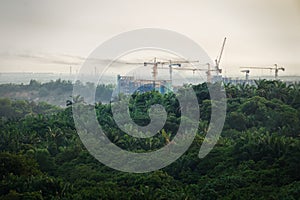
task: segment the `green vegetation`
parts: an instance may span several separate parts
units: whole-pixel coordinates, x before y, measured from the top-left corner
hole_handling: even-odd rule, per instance
[[[227,118],[221,137],[212,151],[203,159],[198,158],[199,149],[207,131],[210,118],[210,105],[209,94],[206,83],[192,86],[197,95],[201,114],[198,131],[194,141],[188,151],[172,164],[158,171],[142,174],[135,174],[116,171],[105,166],[92,157],[82,144],[76,132],[72,116],[72,104],[82,102],[79,96],[74,98],[67,108],[60,108],[44,103],[35,103],[31,101],[21,100],[0,99],[0,199],[291,199],[300,199],[300,85],[287,85],[283,82],[262,80],[257,82],[256,86],[244,85],[225,85],[227,96]],[[150,106],[156,103],[163,104],[168,114],[167,121],[162,131],[150,139],[143,139],[131,137],[120,130],[115,123],[112,117],[110,104],[99,103],[95,105],[97,116],[109,139],[117,145],[131,151],[146,151],[158,149],[170,141],[176,132],[180,123],[180,107],[173,93],[162,95],[154,91],[142,94],[134,94],[130,101],[130,115],[137,124],[144,125],[149,123],[149,118],[145,113]],[[68,83],[63,81],[41,84],[32,81],[30,87],[34,87],[42,94],[54,91],[46,87],[50,85],[57,84],[56,88],[61,88]],[[12,91],[29,86],[11,85],[4,85],[1,90]],[[81,104],[90,108],[92,105]]]
[[[53,105],[61,106],[65,106],[65,100],[70,98],[72,94],[73,89],[73,85],[71,81],[69,81],[58,79],[58,80],[45,83],[41,83],[35,80],[31,80],[28,85],[19,84],[21,85],[13,84],[4,84],[0,85],[0,96],[12,99],[21,100],[25,100],[39,102],[46,102]],[[88,91],[92,90],[96,91],[95,96],[96,101],[109,102],[112,93],[113,85],[100,85],[102,84],[96,86],[92,83],[87,83],[83,85],[82,83],[76,81],[77,88],[79,88],[83,91]]]

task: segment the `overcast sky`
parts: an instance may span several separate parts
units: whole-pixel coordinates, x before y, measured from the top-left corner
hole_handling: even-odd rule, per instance
[[[117,34],[139,28],[160,28],[172,30],[185,35],[195,41],[202,46],[212,59],[216,58],[220,51],[221,46],[224,36],[228,38],[221,64],[227,76],[241,76],[240,66],[271,66],[275,63],[285,67],[286,71],[280,75],[300,75],[300,0],[184,0],[180,1],[170,0],[121,0],[73,1],[49,0],[45,1],[37,0],[0,0],[0,72],[68,72],[70,65],[79,67],[83,59],[89,55],[99,44]],[[258,70],[257,74],[269,75],[269,71]]]

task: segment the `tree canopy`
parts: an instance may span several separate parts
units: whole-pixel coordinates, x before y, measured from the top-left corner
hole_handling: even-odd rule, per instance
[[[0,145],[0,199],[298,199],[300,195],[300,91],[300,84],[288,85],[279,81],[272,81],[260,80],[254,86],[225,84],[227,99],[227,114],[224,128],[217,144],[211,152],[203,159],[199,159],[198,154],[201,145],[207,132],[210,119],[211,103],[209,92],[206,83],[188,86],[193,88],[198,98],[200,113],[199,125],[195,139],[188,151],[172,164],[162,169],[153,172],[142,174],[135,174],[116,171],[102,164],[89,154],[77,134],[72,115],[72,106],[79,103],[84,109],[94,108],[100,124],[111,142],[128,151],[143,152],[156,150],[171,142],[178,129],[181,119],[180,106],[174,93],[161,94],[155,91],[144,93],[135,93],[130,98],[129,111],[132,118],[138,125],[145,125],[149,122],[148,109],[154,104],[158,103],[163,105],[168,115],[165,126],[153,138],[138,138],[130,136],[121,130],[114,121],[111,109],[111,104],[100,101],[94,105],[88,105],[78,97],[73,97],[69,105],[65,109],[42,102],[38,103],[28,100],[14,100],[6,98],[0,98],[0,132],[1,136]],[[54,88],[72,87],[72,83],[60,81],[42,84],[32,80],[27,87],[34,88],[44,94]],[[12,85],[2,85],[1,87],[12,91],[26,86]],[[105,90],[98,90],[99,95],[111,91],[104,86]],[[132,127],[128,126],[126,130],[137,131]]]

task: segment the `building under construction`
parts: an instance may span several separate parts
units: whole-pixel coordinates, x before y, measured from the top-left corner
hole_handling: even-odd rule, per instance
[[[142,93],[152,91],[154,90],[159,92],[162,94],[164,94],[172,90],[171,81],[169,80],[151,80],[139,79],[135,79],[134,76],[124,76],[118,75],[117,78],[117,93],[119,94],[121,93],[127,95],[133,94],[134,92],[138,92]]]
[[[250,70],[262,70],[266,69],[275,72],[275,80],[278,80],[278,71],[285,71],[285,68],[276,64],[273,66],[257,66],[239,67],[242,68],[241,72],[245,74],[245,79],[225,77],[222,77],[222,70],[220,67],[220,63],[226,40],[226,36],[223,42],[219,56],[215,60],[214,67],[209,63],[201,63],[197,60],[187,61],[189,60],[158,60],[155,58],[150,61],[146,62],[127,63],[125,64],[149,66],[152,68],[152,78],[154,78],[150,80],[142,79],[135,79],[134,76],[125,76],[117,75],[117,92],[118,94],[122,93],[126,95],[130,95],[136,92],[141,92],[141,93],[155,90],[163,94],[178,88],[173,85],[173,70],[180,71],[192,71],[194,75],[195,71],[201,72],[201,71],[206,73],[207,80],[205,81],[208,83],[214,83],[219,82],[235,84],[244,84],[255,85],[255,79],[250,79],[249,76]],[[169,80],[158,80],[158,70],[165,70],[169,68]],[[192,63],[204,68],[193,68],[184,66]],[[167,68],[162,66],[168,66]]]

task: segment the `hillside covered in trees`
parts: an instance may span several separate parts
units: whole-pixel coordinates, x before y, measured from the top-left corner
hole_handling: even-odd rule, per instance
[[[209,92],[206,83],[191,86],[197,95],[200,111],[200,119],[196,137],[187,152],[176,161],[163,169],[148,173],[141,174],[127,173],[114,170],[102,164],[91,156],[80,140],[75,128],[71,107],[84,101],[78,97],[73,97],[67,107],[63,108],[42,102],[34,102],[30,100],[0,98],[0,199],[186,199],[284,199],[295,200],[300,198],[300,84],[288,85],[279,81],[259,80],[255,86],[245,85],[225,85],[227,98],[227,111],[226,121],[221,136],[213,150],[203,160],[198,157],[199,149],[207,132],[210,119],[211,104]],[[99,102],[94,105],[81,104],[85,108],[95,107],[98,119],[111,142],[126,150],[135,151],[148,151],[161,148],[174,137],[180,123],[180,108],[175,96],[172,92],[164,95],[153,91],[145,93],[132,95],[129,107],[131,117],[138,125],[146,125],[149,121],[149,116],[144,114],[151,105],[158,103],[164,106],[168,114],[165,127],[153,137],[145,139],[132,137],[120,130],[112,118],[111,105]],[[41,93],[59,90],[63,93],[67,84],[71,92],[72,84],[62,81],[58,81],[47,84],[40,84],[33,81],[29,86],[13,85],[4,85],[0,87],[2,92],[22,90],[26,87],[35,87],[34,91]],[[100,86],[99,93],[112,91],[110,86]],[[56,84],[55,89],[48,89]],[[64,103],[70,97],[66,96]]]

